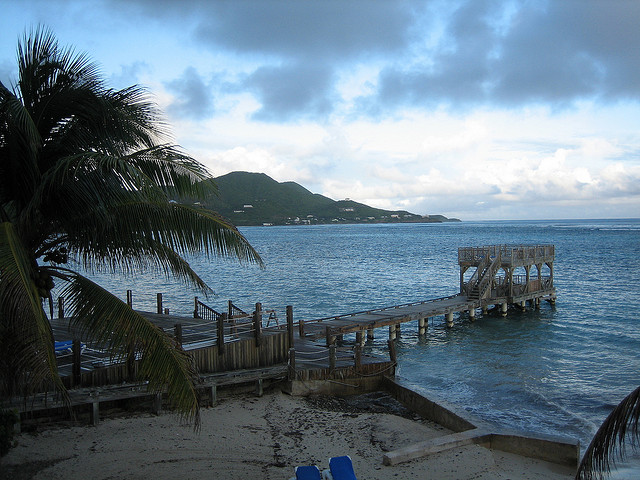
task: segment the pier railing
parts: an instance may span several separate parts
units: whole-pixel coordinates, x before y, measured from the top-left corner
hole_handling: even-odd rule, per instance
[[[553,261],[555,254],[555,245],[491,245],[493,246],[471,247],[460,247],[458,250],[458,260],[459,264],[477,264],[487,258],[493,258],[500,256],[504,263],[527,262],[533,264]]]
[[[260,303],[256,303],[254,313],[248,313],[229,302],[229,309],[234,315],[219,312],[195,298],[193,319],[171,315],[167,308],[160,308],[163,295],[157,294],[158,313],[137,311],[162,329],[195,358],[199,371],[206,372],[260,367],[286,361],[289,347],[293,344],[293,315],[291,307],[287,307],[286,324],[279,322],[277,310],[272,308],[264,309]],[[133,380],[136,376],[138,362],[142,353],[133,346],[123,354],[111,355],[107,340],[101,343],[91,341],[79,332],[69,327],[73,312],[63,312],[64,299],[60,298],[59,319],[52,319],[56,340],[56,358],[59,372],[68,386],[90,385],[95,386]],[[127,302],[133,309],[131,292],[127,291]],[[74,340],[60,340],[70,337]]]

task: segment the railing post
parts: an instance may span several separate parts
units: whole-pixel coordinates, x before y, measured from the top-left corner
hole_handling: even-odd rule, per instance
[[[222,313],[217,320],[217,338],[218,352],[221,356],[224,352],[224,324],[227,319],[227,313]]]
[[[78,340],[73,340],[72,345],[72,368],[73,386],[77,387],[81,385],[81,342]]]
[[[182,340],[183,342],[182,333],[182,325],[180,324],[175,324],[174,327],[174,332],[175,338],[178,344],[182,347]]]
[[[58,298],[58,318],[60,319],[64,318],[64,297],[60,296]]]
[[[261,303],[256,303],[255,307],[254,316],[254,328],[256,344],[256,347],[260,346],[261,342],[262,330],[262,307]]]
[[[291,382],[291,380],[295,380],[296,372],[295,348],[289,348],[289,365],[288,378]]]
[[[299,336],[301,339],[304,338],[305,334],[304,327],[304,320],[300,319],[298,323],[299,332]]]
[[[163,311],[162,306],[162,293],[157,293],[157,312],[158,314],[162,314]]]
[[[329,348],[329,364],[330,370],[335,370],[336,366],[336,346],[332,344]]]
[[[294,346],[293,313],[293,307],[289,305],[286,308],[287,329],[288,339],[288,344],[290,348]]]
[[[193,317],[195,318],[199,318],[199,314],[198,309],[199,307],[198,302],[198,298],[196,295],[194,298],[194,308]]]
[[[233,318],[233,304],[231,300],[228,300],[228,317],[229,319]]]
[[[326,326],[325,329],[326,343],[327,347],[329,347],[335,344],[335,337],[332,333],[331,328],[330,326]]]
[[[131,309],[132,307],[132,290],[127,290],[126,294],[127,296],[127,304]]]

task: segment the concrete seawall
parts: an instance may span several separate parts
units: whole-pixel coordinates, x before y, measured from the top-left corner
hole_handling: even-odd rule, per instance
[[[440,452],[458,446],[474,444],[497,450],[571,467],[577,467],[579,461],[580,449],[579,441],[542,435],[531,435],[526,433],[504,430],[477,419],[461,408],[431,394],[425,395],[417,392],[389,377],[380,376],[357,379],[346,379],[340,382],[330,381],[319,381],[307,382],[297,381],[289,382],[288,392],[294,395],[324,394],[341,396],[365,393],[373,391],[384,391],[388,393],[410,410],[427,420],[432,421],[450,430],[454,433],[411,445],[386,453],[383,458],[384,465],[394,465]]]

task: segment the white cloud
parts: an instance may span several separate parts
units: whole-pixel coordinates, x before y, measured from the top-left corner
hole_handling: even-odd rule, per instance
[[[544,10],[534,2],[349,2],[316,2],[311,9],[285,1],[271,7],[262,2],[172,2],[111,0],[112,4],[89,9],[77,0],[20,2],[8,0],[6,17],[0,17],[0,79],[14,69],[15,40],[29,24],[45,21],[65,44],[71,43],[97,60],[117,89],[134,80],[147,86],[168,116],[177,143],[218,175],[234,170],[262,171],[279,181],[295,180],[313,191],[338,199],[347,197],[379,207],[458,216],[464,219],[591,216],[637,216],[640,206],[640,90],[637,82],[640,58],[626,46],[637,44],[640,7],[635,2],[550,2]]]

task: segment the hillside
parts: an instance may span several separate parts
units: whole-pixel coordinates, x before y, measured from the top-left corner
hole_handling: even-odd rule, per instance
[[[336,201],[324,196],[313,193],[295,182],[278,182],[263,173],[234,172],[215,178],[219,193],[218,197],[210,197],[205,200],[205,205],[227,218],[235,225],[262,225],[350,223],[430,222],[459,221],[439,215],[425,217],[404,211],[391,211],[374,208],[348,199]]]

